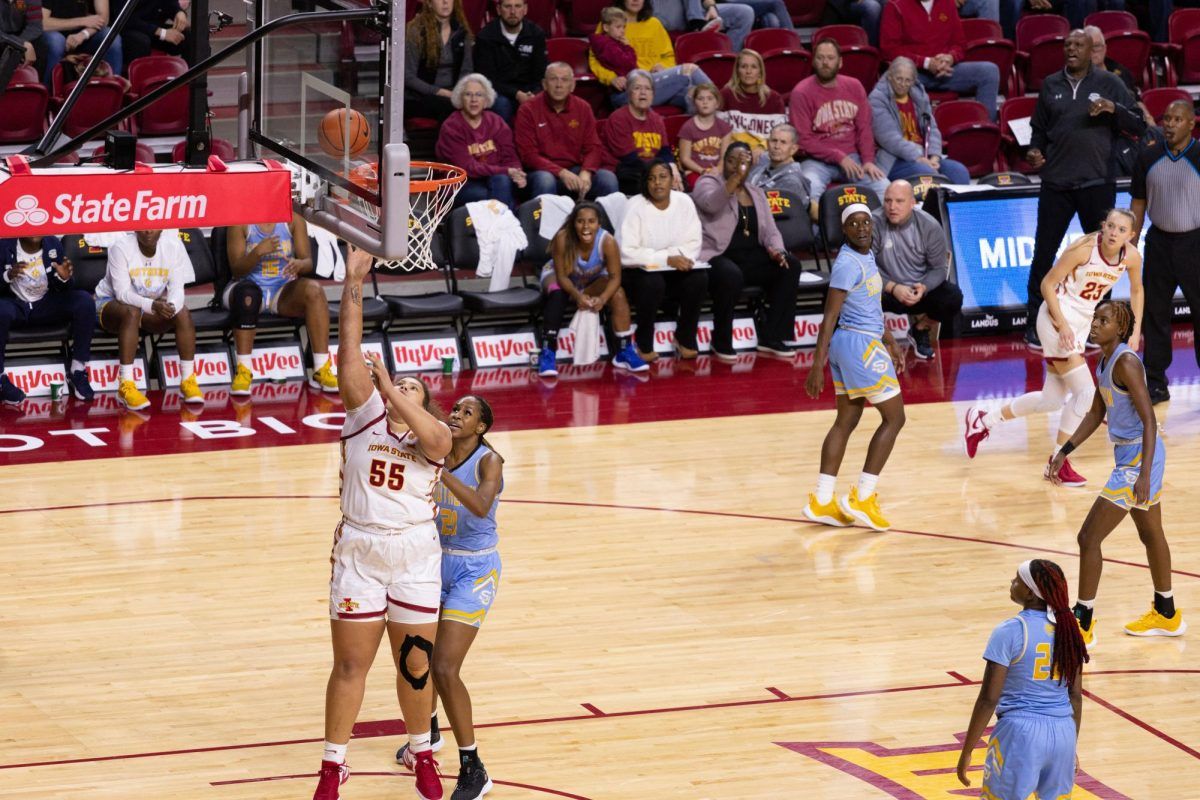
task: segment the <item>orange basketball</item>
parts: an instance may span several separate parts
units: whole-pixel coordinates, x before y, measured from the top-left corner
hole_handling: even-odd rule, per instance
[[[364,115],[357,110],[341,108],[327,113],[322,120],[318,129],[318,142],[324,152],[333,158],[342,158],[346,144],[348,127],[349,156],[357,156],[366,149],[370,141],[370,127]]]

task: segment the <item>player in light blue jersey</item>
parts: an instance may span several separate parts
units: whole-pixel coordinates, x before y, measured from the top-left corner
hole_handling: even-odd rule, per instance
[[[968,774],[975,748],[994,712],[998,718],[984,757],[981,800],[1060,800],[1071,797],[1074,785],[1077,740],[1082,710],[1082,668],[1089,656],[1071,612],[1066,581],[1060,566],[1048,560],[1036,559],[1021,563],[1009,587],[1010,599],[1023,610],[994,629],[984,652],[985,671],[963,743],[956,774],[963,786],[971,786]]]
[[[829,363],[836,394],[837,416],[822,445],[820,471],[816,492],[810,495],[803,514],[812,521],[835,526],[862,525],[882,532],[891,526],[880,510],[876,484],[905,420],[897,375],[904,367],[899,347],[885,325],[881,304],[882,280],[871,252],[872,220],[869,207],[858,202],[844,208],[840,217],[846,241],[833,265],[823,320],[817,341],[813,366],[806,379],[806,392],[816,399],[823,389],[825,363]],[[858,482],[846,495],[835,499],[836,480],[850,435],[855,429],[868,400],[881,413],[882,422],[871,439],[864,467]]]
[[[460,773],[451,800],[479,800],[493,787],[479,755],[475,739],[470,695],[460,676],[461,666],[497,593],[502,567],[498,549],[496,512],[503,487],[503,460],[483,438],[494,422],[492,408],[483,398],[469,395],[457,400],[448,418],[452,443],[435,497],[438,507],[438,524],[442,547],[442,576],[441,615],[433,658],[433,672],[435,687],[432,750],[440,750],[443,743],[436,721],[436,697],[441,695],[460,751]],[[407,744],[397,752],[397,761],[411,767]]]
[[[1050,473],[1055,482],[1067,455],[1086,440],[1107,417],[1109,437],[1114,445],[1115,466],[1104,489],[1095,501],[1078,534],[1080,549],[1079,596],[1074,610],[1088,647],[1095,643],[1094,605],[1103,565],[1102,542],[1129,513],[1145,547],[1154,587],[1153,603],[1147,614],[1125,626],[1125,633],[1136,636],[1180,636],[1188,629],[1175,605],[1171,580],[1171,555],[1162,524],[1161,499],[1166,452],[1157,435],[1157,424],[1141,361],[1127,343],[1134,325],[1134,315],[1128,303],[1107,300],[1097,306],[1091,327],[1091,338],[1101,349],[1103,355],[1096,370],[1098,389],[1091,407],[1070,439],[1063,445],[1051,463]]]

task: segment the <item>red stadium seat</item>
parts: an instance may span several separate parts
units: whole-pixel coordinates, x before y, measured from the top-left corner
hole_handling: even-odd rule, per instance
[[[63,133],[71,137],[79,135],[118,111],[121,107],[125,98],[126,85],[123,80],[111,77],[93,77],[72,108],[63,128]],[[71,84],[63,88],[68,95],[75,84]]]
[[[999,166],[1002,171],[1011,171],[1032,174],[1038,171],[1025,160],[1024,155],[1027,148],[1018,144],[1008,125],[1012,119],[1031,118],[1037,103],[1037,96],[1021,96],[1007,99],[1000,107],[998,116],[1002,139],[1000,151]]]
[[[182,86],[171,91],[134,116],[137,132],[141,135],[168,135],[186,133],[188,127],[189,107],[189,86]],[[173,79],[171,77],[163,76],[143,84],[139,96],[149,93]]]
[[[40,77],[36,68],[31,65],[25,64],[16,67],[9,80],[9,84],[18,83],[36,83],[40,82]]]
[[[802,41],[798,33],[792,30],[777,28],[764,28],[751,31],[746,37],[743,44],[744,48],[752,49],[762,54],[781,49],[804,49]]]
[[[471,31],[477,34],[490,17],[491,10],[489,0],[461,0],[464,13]]]
[[[963,18],[961,22],[965,39],[968,44],[979,40],[996,40],[1005,39],[1002,29],[998,21],[985,18]]]
[[[824,14],[827,0],[785,0],[785,5],[791,14],[793,25],[798,26],[813,26],[819,24]]]
[[[567,26],[565,14],[563,10],[555,0],[529,0],[527,17],[544,31],[548,37],[565,36]]]
[[[1166,82],[1168,86],[1175,86],[1179,83],[1193,83],[1200,82],[1200,9],[1190,8],[1176,9],[1170,16],[1168,22],[1168,43],[1158,46],[1157,51],[1164,56],[1166,69]]]
[[[1151,41],[1148,33],[1137,30],[1106,33],[1107,55],[1128,69],[1132,75],[1137,86],[1144,89],[1151,85],[1152,70],[1150,69]]]
[[[857,46],[865,46],[870,44],[866,32],[860,25],[836,24],[822,27],[815,31],[811,39],[813,47],[822,39],[829,38],[834,39],[843,48]]]
[[[715,52],[733,53],[732,43],[728,36],[722,33],[713,31],[697,31],[680,35],[675,41],[674,46],[677,63],[694,63],[695,59],[702,55]]]
[[[691,117],[684,115],[677,114],[663,118],[666,131],[668,144],[673,150],[677,150],[678,144],[678,133]]]
[[[1148,111],[1155,121],[1160,123],[1167,107],[1172,103],[1178,101],[1183,101],[1191,105],[1194,101],[1188,92],[1178,88],[1170,87],[1159,87],[1145,90],[1142,95],[1142,101]]]
[[[138,58],[129,63],[127,73],[131,86],[131,93],[135,96],[140,96],[145,93],[144,86],[148,83],[163,77],[173,78],[183,74],[188,68],[186,61],[182,58],[169,55],[156,54]]]
[[[1084,21],[1084,26],[1097,26],[1106,37],[1113,32],[1134,31],[1139,31],[1137,19],[1132,13],[1122,10],[1097,11],[1087,15]]]
[[[0,96],[0,118],[4,121],[0,128],[0,144],[17,144],[38,141],[46,130],[47,114],[50,102],[49,91],[36,78],[31,82],[11,82],[4,93]]]
[[[732,53],[711,53],[698,57],[694,62],[718,88],[725,86],[729,81],[736,66],[737,55]]]
[[[603,85],[596,77],[590,76],[576,77],[575,95],[586,102],[592,108],[598,120],[608,116],[611,111],[609,100],[610,92],[607,86]]]
[[[1013,96],[1020,93],[1019,86],[1014,67],[1016,59],[1016,48],[1014,43],[1004,37],[999,23],[989,19],[978,19],[970,18],[962,20],[965,38],[963,61],[994,63],[998,68],[1001,80],[1000,89],[1005,96]]]
[[[1064,16],[1050,14],[1027,15],[1018,20],[1016,29],[1017,65],[1026,91],[1037,91],[1046,76],[1063,68],[1065,61],[1063,43],[1070,29],[1069,23]]]
[[[591,74],[588,60],[589,46],[586,39],[571,37],[556,37],[547,40],[547,53],[548,61],[553,62],[559,61],[569,64],[577,77]]]
[[[971,177],[979,177],[993,171],[1001,141],[1001,133],[997,124],[991,122],[986,108],[979,102],[972,100],[955,100],[942,103],[934,109],[934,114],[944,145],[947,156],[965,165]]]
[[[766,70],[765,81],[769,87],[784,95],[788,95],[797,84],[811,73],[811,54],[805,50],[781,50],[764,56],[764,62]]]
[[[569,27],[569,32],[574,35],[589,35],[595,32],[600,19],[600,13],[604,7],[611,5],[610,0],[573,0],[570,4]]]

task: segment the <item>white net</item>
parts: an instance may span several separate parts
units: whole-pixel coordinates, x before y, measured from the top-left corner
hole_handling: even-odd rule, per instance
[[[378,259],[377,265],[380,269],[413,271],[438,269],[432,250],[433,238],[439,225],[452,208],[455,197],[467,178],[465,171],[453,165],[416,161],[410,164],[410,214],[408,222],[408,253],[403,259]],[[352,169],[349,177],[352,181],[374,193],[378,192],[377,164],[367,164]],[[380,207],[355,195],[350,195],[350,201],[353,207],[373,222],[378,223]]]

